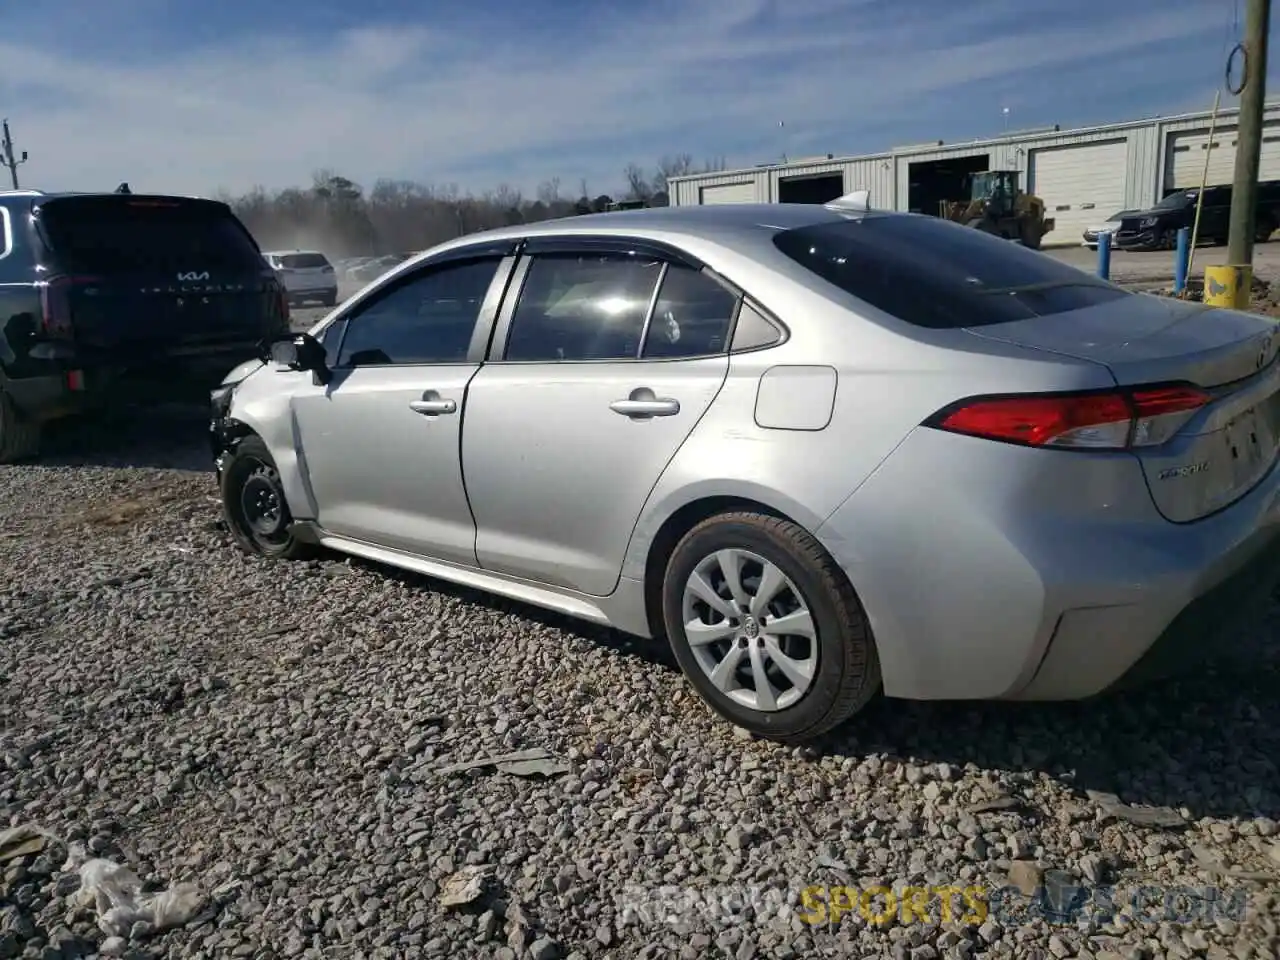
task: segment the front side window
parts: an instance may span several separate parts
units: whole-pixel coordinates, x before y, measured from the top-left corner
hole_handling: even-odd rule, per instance
[[[321,334],[320,342],[324,348],[326,365],[331,368],[337,365],[339,357],[339,350],[347,322],[345,318],[341,318],[329,324]]]
[[[663,278],[645,340],[643,357],[647,359],[677,359],[715,355],[725,351],[730,330],[738,304],[738,296],[705,274],[689,267],[673,263],[669,265]]]
[[[362,305],[346,318],[346,334],[343,338],[338,363],[339,367],[397,364],[465,363],[481,307],[501,261],[497,258],[486,258],[427,268],[400,281],[372,302]]]
[[[530,265],[513,315],[505,353],[505,360],[530,362],[635,359],[639,356],[644,324],[663,265],[658,259],[634,255],[582,253],[535,255]]]

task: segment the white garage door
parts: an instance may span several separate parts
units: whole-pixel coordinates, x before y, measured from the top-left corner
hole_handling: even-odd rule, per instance
[[[700,203],[703,205],[733,203],[756,203],[756,186],[753,180],[739,183],[705,187],[701,188]]]
[[[1126,181],[1127,141],[1107,142],[1038,149],[1030,152],[1028,189],[1043,200],[1046,206],[1046,216],[1054,219],[1055,227],[1043,238],[1045,244],[1080,243],[1085,229],[1103,222],[1124,208]]]
[[[1233,180],[1236,154],[1237,133],[1235,128],[1220,128],[1214,132],[1214,145],[1210,152],[1208,144],[1208,130],[1170,135],[1166,164],[1166,189],[1198,188],[1205,174],[1206,152],[1209,156],[1207,184],[1212,185],[1230,184]],[[1280,179],[1280,121],[1265,124],[1260,154],[1260,180]]]

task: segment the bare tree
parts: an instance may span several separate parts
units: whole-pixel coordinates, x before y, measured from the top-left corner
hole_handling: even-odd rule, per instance
[[[651,192],[652,176],[636,163],[630,163],[624,170],[627,190],[626,199],[635,200],[646,200]]]
[[[407,181],[382,179],[367,188],[333,170],[316,170],[309,186],[271,192],[257,186],[238,196],[222,193],[221,198],[230,203],[264,248],[314,248],[338,257],[417,251],[464,234],[500,226],[604,211],[614,200],[609,194],[592,195],[585,177],[579,180],[577,198],[564,197],[560,178],[553,177],[539,185],[534,200],[505,183],[478,196],[462,192],[456,184],[431,185]],[[667,178],[697,170],[688,154],[665,157],[652,172],[632,163],[626,167],[624,196],[656,204],[666,203]]]

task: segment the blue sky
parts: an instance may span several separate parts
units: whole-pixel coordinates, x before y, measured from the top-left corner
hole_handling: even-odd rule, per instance
[[[18,147],[30,152],[23,185],[97,190],[127,179],[136,190],[232,191],[308,183],[315,170],[332,169],[367,186],[385,176],[480,192],[504,184],[532,193],[546,179],[558,176],[564,193],[616,191],[628,161],[652,168],[663,155],[688,154],[744,166],[791,156],[871,152],[902,144],[1000,135],[1008,106],[1010,128],[1081,125],[1209,108],[1243,15],[1243,0],[881,0],[436,0],[220,0],[46,0],[23,7],[7,6],[0,42],[0,109],[10,118]],[[1268,86],[1280,99],[1279,71]]]

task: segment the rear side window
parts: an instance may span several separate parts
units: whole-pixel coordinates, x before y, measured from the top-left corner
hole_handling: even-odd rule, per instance
[[[642,356],[647,359],[677,359],[715,355],[725,351],[729,332],[738,306],[738,297],[704,273],[672,262],[664,275],[647,331]]]
[[[319,253],[300,253],[282,255],[276,258],[283,269],[305,269],[322,268],[331,265],[326,257]]]
[[[53,253],[69,269],[89,271],[176,272],[261,271],[263,261],[256,244],[230,209],[219,203],[182,200],[150,200],[111,196],[55,199],[42,204],[39,213],[39,230]]]
[[[645,321],[661,271],[662,263],[653,259],[611,254],[546,254],[533,258],[514,313],[505,354],[506,360],[529,362],[636,359],[639,355]]]
[[[948,329],[1001,323],[1058,314],[1115,300],[1132,294],[1043,254],[968,227],[928,217],[890,216],[864,218],[782,231],[773,240],[779,251],[827,282],[902,321],[921,327]]]

